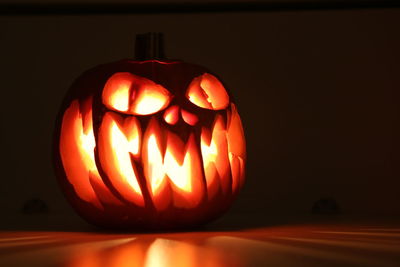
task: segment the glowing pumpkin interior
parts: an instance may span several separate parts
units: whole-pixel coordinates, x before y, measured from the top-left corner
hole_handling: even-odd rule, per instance
[[[60,133],[59,150],[65,175],[78,199],[104,213],[113,207],[133,207],[137,210],[144,209],[155,218],[157,213],[197,209],[203,213],[207,206],[236,194],[243,184],[246,157],[244,136],[241,121],[235,105],[230,102],[229,96],[222,84],[216,77],[208,73],[193,78],[182,96],[188,102],[182,105],[174,100],[181,97],[154,81],[128,72],[117,72],[108,78],[102,90],[101,101],[105,108],[100,120],[98,128],[94,131],[93,112],[93,96],[72,100],[63,113]],[[202,122],[202,109],[212,114],[212,124],[206,124]],[[183,129],[187,132],[184,139],[178,129]],[[193,106],[193,110],[188,110],[189,105]]]

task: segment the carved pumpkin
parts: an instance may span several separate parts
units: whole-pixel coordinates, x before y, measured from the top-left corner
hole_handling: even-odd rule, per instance
[[[60,184],[67,198],[77,212],[90,223],[104,227],[165,229],[191,226],[204,223],[215,218],[228,208],[243,185],[246,159],[245,142],[241,121],[235,104],[220,80],[203,67],[178,61],[161,61],[153,60],[141,61],[123,60],[117,62],[98,66],[86,72],[73,84],[64,101],[57,122],[55,138],[55,162]]]

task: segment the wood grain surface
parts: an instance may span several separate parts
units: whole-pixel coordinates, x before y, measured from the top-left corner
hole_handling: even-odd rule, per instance
[[[0,266],[66,266],[70,267],[125,266],[144,266],[148,267],[169,266],[179,267],[210,266],[353,266],[400,266],[400,227],[395,224],[369,223],[361,223],[331,224],[323,223],[321,224],[300,224],[254,228],[231,231],[209,231],[162,233],[122,233],[88,232],[38,231],[5,231],[0,233]]]

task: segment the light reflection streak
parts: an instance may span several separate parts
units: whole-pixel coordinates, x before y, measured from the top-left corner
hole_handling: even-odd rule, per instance
[[[276,237],[276,239],[299,242],[310,243],[310,244],[323,245],[339,247],[344,247],[371,250],[375,251],[378,250],[388,251],[395,252],[400,252],[400,247],[389,245],[377,244],[373,242],[361,242],[351,241],[333,240],[314,238],[303,238],[281,237]]]
[[[119,267],[137,267],[141,266],[146,267],[208,267],[227,266],[234,267],[243,265],[238,265],[240,259],[232,255],[221,253],[216,249],[210,249],[201,242],[200,243],[160,238],[137,240],[115,247],[106,248],[96,251],[89,251],[89,253],[80,253],[80,256],[75,258],[68,263],[65,267],[98,267],[102,266]]]
[[[351,231],[347,232],[341,231],[315,231],[314,233],[322,234],[326,234],[343,235],[352,235],[367,236],[386,237],[400,237],[400,233],[381,233],[363,232],[357,232]]]
[[[368,236],[368,240],[360,241],[358,236],[347,235],[357,233],[355,228],[350,231],[320,231],[304,227],[281,227],[283,228],[261,229],[254,231],[222,232],[151,234],[140,234],[133,237],[117,234],[65,233],[44,233],[41,235],[29,236],[6,234],[0,240],[0,253],[0,266],[26,266],[27,261],[32,266],[43,266],[43,262],[52,266],[75,267],[141,267],[234,267],[257,266],[320,266],[321,262],[329,266],[396,266],[400,249],[398,242],[388,235],[381,236],[377,235]],[[13,247],[13,243],[20,246]],[[385,231],[381,234],[390,234]],[[369,233],[365,231],[360,233]]]
[[[7,238],[0,238],[0,242],[9,242],[25,240],[36,239],[48,238],[50,236],[29,236],[25,237],[21,237]]]
[[[6,247],[7,254],[2,253],[5,251],[0,250],[0,266],[68,266],[81,267],[104,266],[102,262],[98,261],[99,265],[89,265],[85,263],[92,262],[91,256],[98,252],[110,248],[116,247],[132,241],[136,238],[115,238],[111,240],[92,240],[99,238],[85,235],[79,235],[75,236],[67,234],[55,235],[46,241],[42,240],[28,242],[21,242],[17,243],[22,249],[9,250],[13,247]],[[69,265],[71,263],[75,264],[77,265]]]
[[[295,243],[285,243],[277,242],[272,239],[266,241],[252,240],[244,238],[230,237],[216,237],[208,240],[208,245],[212,247],[224,247],[229,250],[232,254],[237,254],[248,255],[244,258],[250,259],[252,261],[263,261],[259,258],[269,257],[269,261],[283,261],[288,266],[299,266],[297,260],[299,256],[303,258],[305,262],[308,260],[316,259],[333,262],[340,262],[344,264],[360,264],[363,266],[379,266],[375,264],[383,261],[367,257],[364,255],[358,255],[347,252],[340,251],[330,248],[312,247],[300,246]],[[283,257],[286,259],[276,259],[276,257]]]

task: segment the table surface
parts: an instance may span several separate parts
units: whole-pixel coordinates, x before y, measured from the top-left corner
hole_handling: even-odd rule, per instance
[[[153,267],[193,267],[197,266],[208,267],[227,266],[231,267],[250,266],[400,266],[400,225],[395,223],[352,222],[287,223],[265,226],[245,227],[241,229],[206,228],[191,232],[151,233],[115,233],[100,231],[94,229],[81,231],[71,230],[5,230],[0,232],[0,266],[48,266],[93,267],[101,266],[114,267],[140,266]]]

